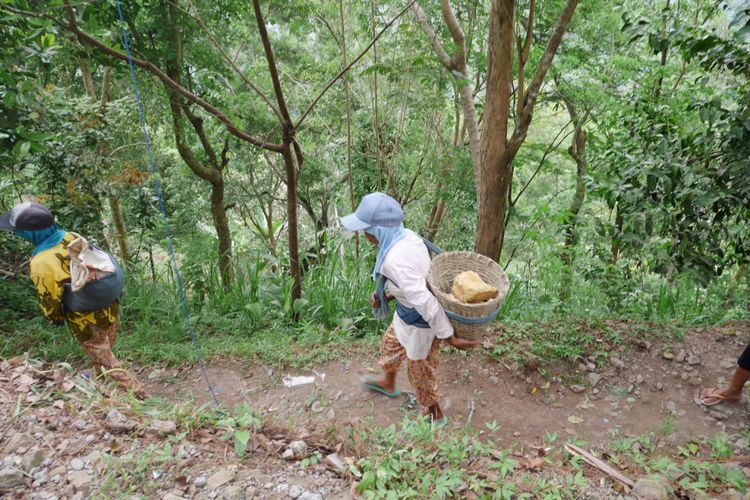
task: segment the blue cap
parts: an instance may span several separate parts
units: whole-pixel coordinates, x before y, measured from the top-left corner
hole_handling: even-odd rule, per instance
[[[342,224],[348,229],[352,231],[359,231],[364,230],[372,226],[395,227],[399,225],[403,220],[404,215],[403,210],[400,205],[396,200],[384,193],[376,192],[364,196],[355,212],[341,218]]]

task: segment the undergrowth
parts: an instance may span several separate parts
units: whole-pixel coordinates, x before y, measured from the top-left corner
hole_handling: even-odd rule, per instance
[[[372,318],[368,298],[374,287],[370,277],[374,249],[363,244],[359,259],[355,258],[353,245],[339,234],[327,240],[327,253],[307,257],[302,298],[290,301],[292,281],[284,267],[285,263],[257,253],[235,253],[233,280],[224,288],[213,261],[201,252],[183,256],[181,266],[186,292],[186,303],[199,350],[204,357],[239,356],[250,362],[303,366],[332,359],[353,343],[373,345],[385,326]],[[537,268],[517,262],[510,272],[511,286],[498,318],[503,328],[503,344],[495,347],[494,356],[510,355],[520,359],[529,354],[546,359],[574,359],[584,353],[602,358],[628,336],[675,338],[689,325],[715,324],[748,317],[748,283],[734,281],[727,273],[703,288],[686,275],[677,275],[671,282],[657,275],[620,268],[598,273],[585,267],[591,262],[583,260],[572,273],[557,259],[540,260]],[[176,365],[195,361],[195,351],[168,260],[157,263],[155,276],[145,263],[128,271],[116,352],[130,362]],[[25,352],[49,360],[83,360],[82,352],[65,328],[50,325],[40,318],[32,284],[26,276],[0,279],[0,332],[0,356],[8,357]]]

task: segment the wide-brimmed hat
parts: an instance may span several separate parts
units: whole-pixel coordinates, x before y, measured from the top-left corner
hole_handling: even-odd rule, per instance
[[[54,217],[47,207],[35,202],[25,202],[16,205],[13,209],[0,216],[0,229],[7,230],[30,230],[34,231],[48,228],[54,224]]]
[[[355,212],[341,218],[342,225],[352,231],[361,231],[370,228],[371,226],[394,227],[398,226],[403,220],[404,216],[403,209],[397,201],[388,195],[380,192],[375,192],[364,196]]]

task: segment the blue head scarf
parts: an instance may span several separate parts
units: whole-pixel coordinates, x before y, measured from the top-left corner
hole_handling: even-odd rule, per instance
[[[43,251],[51,248],[58,244],[63,239],[65,232],[57,227],[58,226],[54,224],[47,228],[39,230],[14,230],[15,234],[32,243],[35,247],[32,253],[32,257]]]
[[[394,227],[372,226],[366,229],[365,232],[375,237],[378,241],[378,252],[372,277],[374,281],[380,279],[377,287],[376,294],[380,302],[380,307],[372,310],[374,315],[378,320],[385,320],[389,315],[389,304],[385,297],[385,279],[380,272],[383,262],[388,253],[394,245],[407,234],[402,223]]]
[[[375,281],[380,275],[380,271],[384,260],[391,248],[407,234],[402,223],[397,226],[391,227],[375,226],[371,226],[364,231],[378,239],[378,251],[372,277]]]

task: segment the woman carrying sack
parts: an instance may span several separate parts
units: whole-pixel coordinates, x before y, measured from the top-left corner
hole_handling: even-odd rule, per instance
[[[383,193],[371,193],[364,197],[355,212],[342,218],[342,225],[352,231],[364,231],[367,239],[379,248],[373,273],[373,279],[379,282],[377,292],[372,294],[371,301],[377,319],[385,319],[388,315],[388,300],[397,299],[397,309],[381,340],[379,365],[383,373],[379,379],[362,379],[364,387],[392,398],[398,397],[401,391],[396,388],[396,375],[402,363],[406,361],[409,381],[416,390],[418,402],[424,407],[423,413],[431,422],[434,428],[444,427],[448,422],[439,404],[436,373],[439,362],[439,341],[444,340],[460,350],[475,347],[480,343],[459,339],[453,335],[453,329],[443,309],[427,287],[426,279],[430,265],[430,256],[423,240],[417,234],[403,227],[403,210],[396,200]]]
[[[103,251],[90,247],[84,239],[73,233],[62,231],[54,222],[54,217],[46,207],[38,203],[26,202],[17,205],[10,211],[0,216],[0,229],[11,231],[34,245],[30,266],[30,276],[35,286],[42,313],[49,320],[56,324],[67,323],[73,335],[92,360],[95,371],[100,374],[104,373],[124,389],[133,391],[137,397],[144,398],[145,394],[137,380],[123,368],[112,351],[117,332],[117,325],[123,281],[122,272],[114,259]],[[71,252],[74,256],[73,271],[77,279],[76,287],[71,287]],[[107,256],[110,262],[102,261],[102,255]]]

